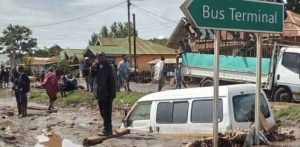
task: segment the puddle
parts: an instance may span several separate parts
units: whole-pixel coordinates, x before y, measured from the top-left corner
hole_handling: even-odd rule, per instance
[[[37,141],[36,145],[33,147],[83,147],[80,145],[72,143],[72,141],[69,141],[71,140],[60,138],[62,137],[58,135],[54,133],[53,132],[52,136],[48,137],[43,134],[38,136],[36,139]]]

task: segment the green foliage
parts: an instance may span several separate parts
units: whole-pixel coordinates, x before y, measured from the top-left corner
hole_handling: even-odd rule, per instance
[[[65,102],[68,104],[75,104],[81,102],[83,100],[90,100],[92,99],[92,95],[89,93],[84,92],[80,91],[75,91],[69,95],[67,95],[66,99],[65,97]]]
[[[56,66],[57,70],[61,72],[62,74],[66,74],[70,73],[72,68],[69,66],[69,61],[65,60],[61,60],[63,61],[58,62]]]
[[[24,64],[24,72],[29,76],[33,75],[32,74],[32,71],[30,66],[32,62],[32,58],[28,56],[24,56],[22,59],[22,63]]]
[[[99,34],[93,33],[91,37],[91,40],[89,40],[89,45],[95,45],[96,42],[99,37],[116,38],[124,38],[129,36],[128,33],[128,22],[114,22],[110,27],[110,31],[107,26],[103,26],[100,31]],[[131,31],[131,36],[134,36],[133,26],[132,22],[130,25]],[[138,36],[138,33],[137,30],[135,35]]]
[[[275,115],[275,118],[278,119],[293,120],[293,121],[299,118],[300,118],[300,107],[294,106],[284,106],[286,107],[282,107],[277,110],[274,111]]]
[[[115,102],[120,102],[124,101],[122,102],[127,103],[131,105],[132,105],[138,100],[142,97],[148,94],[149,93],[144,93],[132,92],[128,93],[124,92],[119,92],[118,91],[117,96],[114,101]]]
[[[2,31],[3,36],[1,37],[0,38],[0,45],[4,45],[9,47],[3,52],[7,53],[11,53],[11,52],[14,48],[19,53],[22,51],[30,54],[32,52],[32,48],[36,47],[37,43],[37,39],[31,37],[32,33],[32,31],[28,28],[24,26],[17,25],[13,26],[10,24],[6,29]]]
[[[55,44],[49,48],[47,48],[35,50],[34,56],[37,57],[51,57],[59,55],[62,50],[63,49],[59,46]]]
[[[165,46],[167,44],[168,40],[168,38],[159,39],[157,38],[152,38],[154,39],[149,39],[149,41],[157,44]]]
[[[291,11],[295,13],[300,14],[300,0],[287,0],[287,4],[285,5],[287,10]]]
[[[89,45],[95,45],[97,40],[99,37],[97,34],[93,33],[91,37],[91,40],[89,40]]]
[[[93,99],[94,99],[91,93],[89,93],[81,91],[74,91],[74,92],[66,96],[66,98],[62,99],[60,93],[57,94],[58,98],[64,102],[62,103],[69,104],[77,104],[83,101],[89,101]],[[148,94],[146,93],[142,93],[132,92],[128,93],[124,92],[119,92],[118,91],[117,96],[114,101],[116,103],[122,103],[122,101],[125,103],[132,105],[139,99],[144,96]],[[42,100],[49,99],[47,95],[44,93],[40,91],[33,91],[35,92],[31,92],[31,98],[40,99]]]

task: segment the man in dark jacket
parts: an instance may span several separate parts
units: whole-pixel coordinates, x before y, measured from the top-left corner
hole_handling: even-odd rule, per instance
[[[83,75],[85,79],[87,89],[85,90],[88,91],[89,91],[90,87],[90,76],[89,78],[91,63],[89,62],[89,58],[87,57],[85,57],[85,60],[83,64]]]
[[[18,69],[20,75],[19,78],[18,88],[19,92],[19,97],[21,105],[21,107],[22,117],[26,117],[27,115],[27,105],[28,103],[26,94],[30,91],[30,80],[28,76],[24,71],[24,67],[23,66],[19,66]]]
[[[19,78],[19,73],[18,73],[16,68],[14,67],[12,70],[11,83],[13,84],[12,89],[14,92],[16,99],[18,111],[18,112],[19,117],[22,113],[21,108],[20,96],[19,98],[19,92],[17,88],[19,81],[18,82]]]
[[[114,99],[116,96],[117,85],[116,74],[115,68],[106,60],[105,53],[103,52],[99,52],[99,53],[95,55],[97,56],[97,60],[92,66],[91,73],[92,71],[91,76],[94,82],[93,94],[96,99],[97,97],[100,112],[102,119],[103,117],[104,124],[104,128],[102,132],[97,135],[101,135],[106,136],[112,135],[112,122],[111,118],[112,114],[112,103]]]

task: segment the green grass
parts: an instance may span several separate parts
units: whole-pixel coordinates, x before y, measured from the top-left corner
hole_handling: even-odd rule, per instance
[[[60,93],[57,94],[59,100],[60,100],[67,104],[77,104],[85,100],[92,100],[93,98],[92,94],[90,93],[85,92],[81,91],[74,91],[73,93],[69,94],[67,94],[67,97],[63,98],[62,98]],[[149,93],[145,93],[129,92],[130,93],[123,92],[119,92],[118,91],[117,96],[114,101],[115,103],[119,103],[123,101],[125,103],[132,105],[140,98],[148,94]],[[49,99],[49,98],[46,93],[44,93],[40,91],[35,91],[31,93],[31,98],[38,99],[43,99],[41,100]]]
[[[292,121],[296,120],[300,118],[300,107],[290,106],[286,106],[288,107],[282,107],[277,110],[274,111],[275,115],[275,118],[278,119],[292,120]]]
[[[139,99],[144,96],[148,94],[149,93],[145,93],[129,92],[130,93],[123,92],[119,92],[118,91],[117,96],[114,101],[115,102],[120,102],[124,101],[122,102],[127,103],[131,105],[132,105]]]

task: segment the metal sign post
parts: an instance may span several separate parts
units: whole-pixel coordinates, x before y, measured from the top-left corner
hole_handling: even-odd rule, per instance
[[[260,111],[261,99],[261,71],[262,53],[262,47],[261,49],[262,43],[262,34],[260,33],[258,33],[257,42],[257,58],[256,81],[256,88],[255,105],[255,130],[256,128],[255,135],[255,141],[256,145],[259,145],[260,127],[260,117],[261,109]]]
[[[214,46],[214,54],[215,58],[214,65],[214,91],[213,108],[213,143],[214,147],[218,147],[218,117],[219,95],[219,65],[220,57],[219,59],[220,49],[220,31],[218,30],[215,31]]]

